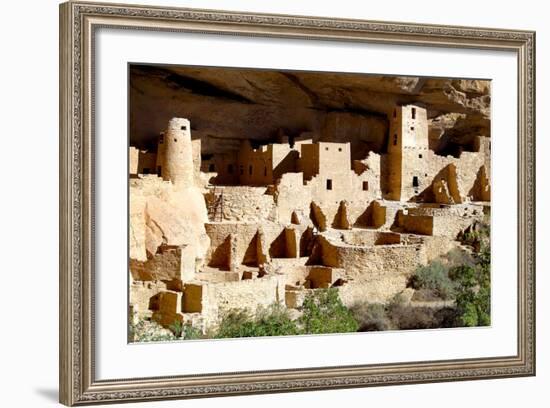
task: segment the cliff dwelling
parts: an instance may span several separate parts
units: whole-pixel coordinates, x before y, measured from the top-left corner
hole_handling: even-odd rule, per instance
[[[384,89],[368,89],[357,81],[353,82],[364,100],[379,98],[379,104],[363,102],[364,110],[330,106],[320,90],[305,92],[307,80],[287,74],[283,85],[278,85],[299,107],[280,107],[252,116],[251,110],[263,109],[259,102],[236,85],[237,91],[221,90],[207,71],[191,70],[185,75],[154,71],[157,80],[165,81],[165,97],[182,92],[196,104],[166,104],[151,114],[155,119],[131,120],[129,156],[129,237],[130,307],[133,318],[149,318],[167,328],[175,322],[190,324],[204,332],[218,325],[221,311],[279,304],[298,314],[307,294],[333,287],[343,304],[350,307],[358,302],[385,303],[399,294],[412,296],[409,280],[416,269],[462,245],[458,237],[490,213],[491,180],[490,137],[487,112],[474,105],[476,98],[487,103],[488,90],[471,81],[446,81],[465,98],[460,103],[445,95],[435,98],[434,83],[425,80],[393,82],[403,95],[400,99],[387,82]],[[146,117],[140,75],[151,74],[152,68],[139,66],[134,74],[132,117]],[[204,112],[207,100],[220,100],[223,119],[219,111]],[[262,85],[260,76],[247,78],[250,93]],[[276,121],[289,109],[298,110],[283,124]],[[246,106],[245,118],[240,118],[233,105]],[[269,76],[263,83],[274,88],[275,79]],[[267,100],[269,89],[260,94]],[[303,87],[292,87],[299,80]]]

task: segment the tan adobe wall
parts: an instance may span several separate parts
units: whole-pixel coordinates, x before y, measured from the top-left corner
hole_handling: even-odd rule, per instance
[[[401,234],[393,232],[389,232],[372,230],[368,230],[354,229],[355,230],[343,231],[341,232],[343,240],[346,244],[361,246],[385,245],[396,244],[401,244]]]
[[[273,275],[255,279],[243,280],[235,282],[231,282],[200,284],[189,284],[184,287],[183,298],[183,312],[201,312],[206,326],[212,327],[216,325],[223,312],[232,309],[247,309],[254,311],[260,306],[266,307],[272,304],[284,302],[284,285],[282,275]]]
[[[151,298],[158,293],[167,289],[166,283],[159,281],[146,281],[148,282],[134,281],[132,278],[130,282],[129,298],[129,302],[132,306],[133,311],[136,313],[137,317],[149,317],[152,313],[150,306]]]
[[[391,245],[369,246],[356,246],[330,241],[324,237],[320,237],[319,242],[322,249],[322,257],[323,265],[346,269],[346,273],[356,280],[365,281],[372,281],[382,276],[386,276],[408,274],[412,273],[417,266],[426,263],[426,256],[420,245]]]
[[[400,218],[400,224],[405,231],[412,233],[426,235],[434,235],[434,217],[427,215],[417,215],[405,214],[404,212]]]
[[[129,149],[129,175],[146,174],[156,174],[156,153],[148,152],[144,150],[140,150],[134,147],[130,146]]]
[[[267,185],[273,183],[273,152],[271,146],[261,146],[257,149],[252,148],[249,141],[247,140],[242,142],[241,148],[238,153],[239,179],[239,184],[244,185]]]
[[[211,221],[242,221],[247,222],[256,221],[275,220],[276,214],[276,209],[273,195],[267,194],[266,187],[233,186],[229,187],[222,186],[214,188],[209,188],[207,193],[204,195]]]
[[[309,144],[305,143],[299,145],[300,151],[300,156],[297,167],[298,171],[303,173],[304,180],[309,180],[315,175],[319,174],[320,159],[319,158],[319,144]]]
[[[131,258],[129,266],[133,279],[143,281],[150,281],[161,280],[165,281],[178,280],[182,279],[181,270],[182,272],[182,264],[181,260],[182,256],[182,247],[163,247],[161,246],[159,251],[152,256],[147,261],[143,262],[132,259]]]
[[[319,239],[322,248],[322,259],[324,265],[343,268],[349,276],[353,279],[350,283],[339,288],[340,295],[345,304],[350,305],[356,302],[385,302],[406,288],[407,281],[418,266],[426,263],[427,259],[426,254],[421,245],[405,245],[353,246],[331,242],[323,237]]]
[[[477,216],[459,217],[461,216],[450,215],[434,217],[434,226],[433,231],[435,236],[442,236],[449,237],[455,239],[457,238],[458,234],[472,224],[476,220],[480,221],[483,219],[483,215],[481,214]]]
[[[304,245],[304,241],[310,239],[306,231],[308,225],[301,225],[285,226],[281,224],[270,222],[255,223],[235,222],[226,222],[222,223],[207,223],[205,227],[211,243],[206,259],[208,264],[215,267],[228,267],[228,240],[230,236],[234,236],[236,240],[235,256],[238,264],[242,264],[247,257],[254,258],[254,251],[258,251],[256,244],[257,233],[260,231],[262,238],[262,253],[267,253],[269,257],[281,258],[293,257],[297,255],[288,252],[287,229],[291,229],[296,231],[296,245]]]
[[[301,218],[309,218],[310,204],[312,200],[311,186],[307,186],[303,184],[304,177],[303,173],[288,173],[283,175],[275,187],[274,199],[276,203],[277,217],[277,221],[284,223],[291,223],[292,212],[297,212]]]
[[[191,145],[193,164],[193,173],[194,181],[196,186],[201,186],[201,139],[194,139],[191,141]]]

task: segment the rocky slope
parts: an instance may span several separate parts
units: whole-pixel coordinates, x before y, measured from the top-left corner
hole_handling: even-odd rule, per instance
[[[191,120],[193,138],[201,138],[203,154],[236,149],[240,139],[273,140],[280,128],[289,135],[298,137],[302,132],[313,132],[323,140],[344,140],[368,142],[374,151],[382,150],[387,136],[387,114],[399,103],[420,103],[427,107],[430,120],[430,136],[432,148],[442,154],[453,153],[461,148],[470,149],[473,136],[478,135],[490,136],[490,81],[410,77],[392,77],[355,74],[192,67],[169,67],[134,65],[130,70],[131,143],[145,148],[154,146],[155,139],[170,118],[177,116],[185,117]]]

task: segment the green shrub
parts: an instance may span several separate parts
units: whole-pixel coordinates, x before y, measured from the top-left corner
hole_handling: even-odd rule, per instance
[[[169,328],[173,332],[175,337],[178,339],[190,340],[203,338],[201,330],[195,327],[190,323],[183,324],[181,321],[177,320],[171,324]]]
[[[442,262],[436,260],[427,265],[417,268],[414,275],[410,279],[409,285],[415,289],[424,289],[432,291],[441,299],[448,299],[453,297],[455,293],[455,283],[449,278],[448,269]]]
[[[355,332],[359,329],[358,323],[354,318],[352,312],[342,304],[336,289],[330,288],[328,289],[316,290],[312,293],[306,296],[302,308],[303,313],[298,320],[302,333],[307,334],[338,333]]]
[[[450,273],[453,279],[457,282],[456,305],[458,316],[458,325],[470,327],[475,326],[485,326],[490,325],[490,278],[488,265],[481,263],[475,267],[463,266],[453,268]]]
[[[296,323],[291,319],[286,308],[278,304],[274,304],[266,308],[258,308],[254,316],[248,309],[232,309],[223,314],[221,321],[215,336],[217,338],[227,338],[250,337],[269,336],[294,335],[299,333]]]

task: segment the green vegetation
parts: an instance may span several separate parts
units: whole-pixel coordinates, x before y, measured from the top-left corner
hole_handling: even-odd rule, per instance
[[[302,309],[302,314],[297,320],[292,320],[287,309],[280,305],[272,305],[266,308],[259,308],[255,314],[245,309],[235,309],[227,311],[222,317],[218,330],[214,335],[215,338],[225,338],[248,337],[311,334],[357,332],[358,324],[349,309],[344,306],[338,296],[338,292],[334,289],[318,290],[307,296],[304,301]]]
[[[215,338],[228,338],[247,337],[270,336],[291,335],[300,334],[296,324],[290,317],[286,308],[280,305],[275,304],[265,308],[259,308],[254,315],[245,309],[237,309],[229,310],[222,318],[221,322],[217,331],[214,335]]]
[[[450,275],[457,283],[456,305],[459,316],[459,323],[463,326],[485,326],[490,325],[490,306],[491,302],[490,295],[490,265],[491,253],[490,240],[487,225],[482,225],[476,233],[471,233],[469,238],[474,246],[478,248],[475,267],[467,266],[455,267],[450,271]]]
[[[201,331],[190,323],[183,324],[181,321],[177,320],[169,327],[177,339],[190,340],[199,339],[203,337]]]
[[[449,252],[444,259],[445,263],[436,260],[424,267],[419,268],[411,279],[410,284],[414,289],[432,291],[440,298],[446,300],[450,299],[455,301],[455,320],[452,326],[485,326],[490,324],[490,261],[491,257],[490,238],[490,228],[487,222],[473,224],[460,238],[463,244],[471,247],[473,252],[470,256],[457,250]]]
[[[343,305],[336,290],[332,288],[318,291],[306,297],[303,304],[303,314],[298,320],[301,330],[303,334],[341,333],[350,332],[356,332],[359,327],[358,323],[354,318],[350,310]]]

